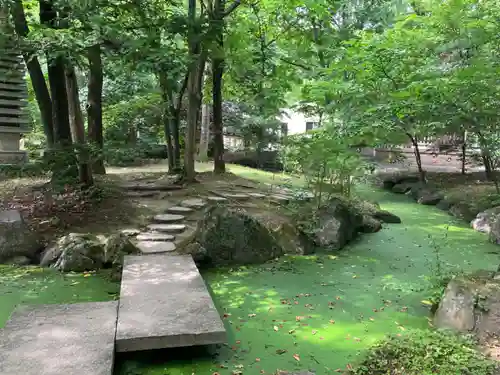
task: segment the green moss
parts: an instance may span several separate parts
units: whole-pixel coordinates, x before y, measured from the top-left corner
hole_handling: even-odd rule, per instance
[[[23,304],[42,304],[69,303],[113,300],[119,292],[119,285],[110,281],[107,273],[102,272],[97,274],[63,274],[54,270],[35,267],[17,267],[0,265],[0,327],[4,325],[16,306]]]

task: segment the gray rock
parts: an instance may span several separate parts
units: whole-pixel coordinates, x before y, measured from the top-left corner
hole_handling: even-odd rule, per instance
[[[177,206],[172,206],[174,207],[169,207],[167,210],[168,213],[173,214],[185,214],[192,213],[193,211],[193,209],[189,207]]]
[[[309,218],[309,223],[313,223],[313,227],[306,230],[312,237],[316,245],[334,250],[338,250],[344,247],[350,241],[355,238],[363,223],[363,216],[358,209],[357,209],[343,199],[334,197],[323,207],[319,211],[310,213],[314,215]]]
[[[42,248],[41,241],[41,237],[36,233],[30,229],[24,221],[19,211],[10,210],[8,211],[0,211],[0,263],[17,256],[24,256],[32,260],[36,259],[39,252]]]
[[[200,345],[221,344],[225,343],[227,339],[223,323],[201,276],[191,256],[169,255],[127,256],[125,259],[120,292],[119,313],[116,336],[116,352],[125,352]]]
[[[412,183],[408,183],[404,182],[406,183],[400,183],[393,186],[391,190],[393,193],[404,194],[411,190],[411,189],[413,185]]]
[[[377,210],[377,211],[373,213],[373,217],[385,223],[388,223],[397,224],[402,222],[400,217],[388,211],[384,210]]]
[[[138,253],[139,249],[131,242],[127,236],[121,233],[117,233],[106,238],[104,245],[104,257],[103,262],[105,266],[120,267],[123,265],[123,259],[125,255],[134,254]]]
[[[176,246],[173,242],[159,241],[139,241],[137,244],[138,249],[145,254],[153,254],[171,252],[176,250]]]
[[[219,205],[211,207],[206,211],[203,219],[199,221],[193,241],[199,243],[206,252],[204,263],[215,265],[238,265],[262,263],[285,254],[303,254],[307,252],[307,245],[303,237],[290,219],[271,210],[267,211],[263,210],[255,211],[229,207]]]
[[[500,206],[492,208],[485,211],[478,213],[475,219],[471,221],[471,227],[475,230],[484,233],[491,233],[491,227],[493,226],[493,222],[500,216]]]
[[[381,230],[382,226],[381,222],[373,217],[368,215],[364,215],[360,230],[363,233],[375,233]]]
[[[186,207],[195,209],[202,208],[206,206],[206,202],[204,200],[195,198],[193,199],[188,199],[181,202],[181,205]]]
[[[434,317],[434,325],[438,328],[445,328],[452,329],[465,333],[473,330],[475,322],[474,316],[475,300],[475,293],[470,286],[470,284],[465,282],[462,280],[453,280],[448,284]]]
[[[166,233],[145,232],[140,234],[135,238],[139,241],[171,241],[175,240],[175,236],[172,235],[167,233]]]
[[[226,198],[236,200],[246,200],[250,199],[250,196],[248,194],[242,193],[223,193],[223,196]]]
[[[133,237],[137,235],[141,232],[139,229],[131,228],[129,229],[125,229],[121,230],[121,233],[129,237]]]
[[[182,249],[181,253],[186,254],[190,254],[193,258],[195,262],[203,262],[207,257],[207,250],[197,242],[190,242]]]
[[[158,215],[154,215],[154,221],[158,223],[174,223],[182,221],[185,219],[185,216],[176,214],[162,214]]]
[[[117,316],[117,302],[78,303],[65,305],[44,305],[24,306],[17,309],[0,333],[0,375],[75,375],[79,374],[106,375],[112,375],[114,358],[114,344]]]
[[[443,199],[437,203],[436,208],[437,208],[444,211],[449,211],[453,204],[445,198]]]
[[[211,196],[207,197],[207,200],[212,203],[216,203],[227,202],[227,198],[218,196]]]
[[[397,174],[393,174],[382,178],[383,188],[385,189],[392,190],[392,188],[396,185],[406,183],[416,183],[420,181],[418,174],[410,173],[411,174],[398,173]]]
[[[187,227],[185,224],[151,224],[146,227],[151,231],[154,232],[158,232],[172,234],[181,233],[185,231]]]
[[[443,197],[442,193],[430,190],[422,190],[417,200],[418,203],[424,205],[435,205],[439,203],[444,197]]]
[[[100,240],[95,236],[86,234],[71,233],[57,240],[57,243],[47,250],[42,257],[41,265],[49,265],[63,272],[80,272],[88,270],[93,270],[101,268],[104,264],[106,260],[104,246]]]

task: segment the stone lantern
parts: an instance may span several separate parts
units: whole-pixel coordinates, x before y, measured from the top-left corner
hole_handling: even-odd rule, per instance
[[[7,23],[6,11],[0,8],[0,122],[0,164],[15,164],[27,161],[27,152],[20,150],[20,141],[23,134],[29,132],[28,128],[29,120],[27,112],[27,88],[25,78],[25,68],[21,54],[15,49],[13,39],[13,34]]]

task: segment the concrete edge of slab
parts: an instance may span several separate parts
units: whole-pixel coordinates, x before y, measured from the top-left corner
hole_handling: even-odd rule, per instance
[[[227,343],[227,332],[213,332],[215,333],[191,334],[184,334],[173,336],[165,336],[147,337],[130,339],[116,340],[115,343],[115,348],[116,352],[130,352],[150,350],[197,346],[223,344]]]

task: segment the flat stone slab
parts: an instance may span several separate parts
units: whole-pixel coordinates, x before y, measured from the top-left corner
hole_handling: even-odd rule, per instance
[[[188,199],[181,202],[181,206],[186,206],[184,207],[199,209],[197,208],[202,208],[206,206],[206,202],[204,200],[200,199]]]
[[[147,226],[148,230],[155,232],[170,233],[170,234],[174,233],[181,233],[187,229],[185,228],[187,228],[185,224],[151,224]]]
[[[154,216],[154,221],[160,223],[174,223],[182,221],[185,219],[185,216],[176,214],[160,214]]]
[[[256,198],[262,198],[266,197],[266,195],[261,193],[248,193],[249,196]]]
[[[237,200],[245,200],[250,198],[250,196],[248,194],[244,193],[222,193],[225,198]]]
[[[111,375],[113,370],[116,325],[117,317],[117,302],[80,303],[63,305],[38,305],[21,307],[14,312],[4,329],[0,330],[0,375],[79,375],[87,374],[98,375]]]
[[[201,276],[191,256],[175,255],[152,255],[148,256],[125,256],[122,276],[116,342],[116,352],[123,352],[226,343],[227,338],[224,325]]]
[[[227,198],[218,196],[208,196],[207,199],[210,202],[226,202],[227,200]]]
[[[125,229],[121,230],[121,233],[129,237],[132,237],[138,235],[141,231],[139,229],[133,228],[127,228],[129,229]]]
[[[174,207],[169,207],[166,211],[171,214],[188,214],[193,212],[193,209],[189,207],[177,206],[172,206]]]
[[[176,238],[173,235],[165,233],[159,233],[143,232],[139,234],[138,234],[136,238],[139,241],[172,241]]]
[[[136,245],[142,253],[147,254],[151,254],[164,253],[171,252],[176,250],[176,246],[173,242],[159,241],[139,241]]]

